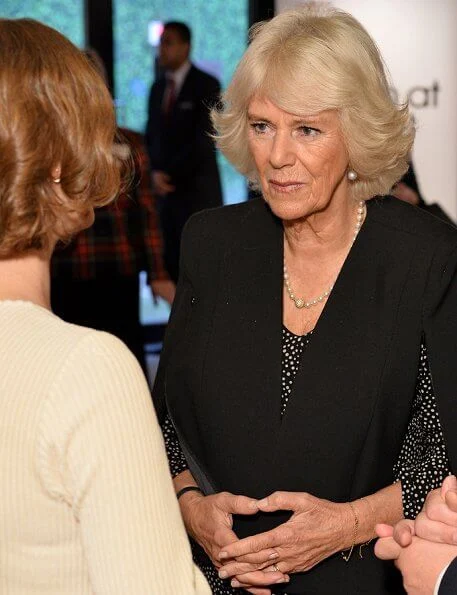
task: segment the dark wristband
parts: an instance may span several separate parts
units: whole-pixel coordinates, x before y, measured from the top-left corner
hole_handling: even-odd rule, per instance
[[[180,497],[187,492],[192,491],[197,491],[201,493],[202,493],[201,489],[199,487],[195,486],[186,486],[177,492],[176,497],[179,500]]]

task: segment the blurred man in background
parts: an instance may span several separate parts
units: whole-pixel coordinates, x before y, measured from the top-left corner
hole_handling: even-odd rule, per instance
[[[205,208],[222,205],[222,194],[214,144],[210,136],[212,129],[209,116],[210,109],[218,99],[220,88],[219,82],[212,76],[195,67],[190,61],[191,41],[191,32],[188,26],[179,22],[167,22],[164,27],[160,43],[159,62],[165,73],[152,84],[149,100],[146,140],[152,171],[154,190],[159,196],[159,209],[164,242],[164,262],[171,279],[177,281],[181,232],[187,219],[195,212]]]

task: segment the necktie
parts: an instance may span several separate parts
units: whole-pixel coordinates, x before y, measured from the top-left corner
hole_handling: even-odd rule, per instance
[[[168,81],[167,90],[167,95],[165,107],[165,114],[167,117],[170,115],[174,105],[176,97],[175,95],[176,91],[176,85],[174,79],[170,78]]]

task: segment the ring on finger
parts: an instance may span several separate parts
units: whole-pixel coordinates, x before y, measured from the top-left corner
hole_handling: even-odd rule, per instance
[[[274,571],[278,572],[282,572],[279,569],[277,564],[273,564],[272,567],[274,570]]]

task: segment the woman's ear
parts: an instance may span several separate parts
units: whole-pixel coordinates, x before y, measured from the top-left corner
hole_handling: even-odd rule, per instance
[[[56,184],[59,184],[61,181],[61,166],[60,164],[55,166],[51,169],[51,177],[52,181]]]

